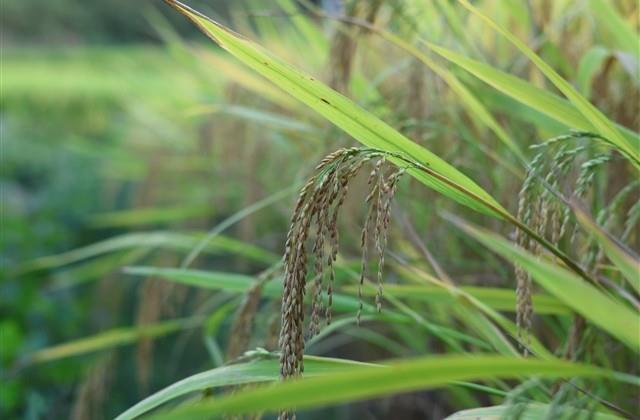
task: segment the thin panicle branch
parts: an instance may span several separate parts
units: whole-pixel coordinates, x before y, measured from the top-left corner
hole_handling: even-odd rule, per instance
[[[384,153],[374,149],[342,148],[328,155],[315,167],[315,173],[302,188],[294,209],[286,239],[284,258],[284,287],[281,311],[281,328],[279,337],[281,372],[283,378],[300,375],[304,371],[303,358],[305,332],[304,327],[305,312],[304,301],[309,273],[308,260],[313,259],[312,271],[311,312],[307,336],[313,336],[320,331],[321,319],[323,312],[327,323],[331,322],[335,273],[334,264],[337,258],[339,242],[338,225],[339,212],[346,199],[350,180],[354,178],[365,164],[377,158],[369,177],[369,191],[366,200],[369,207],[362,233],[362,268],[359,293],[360,303],[356,317],[359,323],[363,308],[361,288],[365,281],[369,242],[369,233],[373,233],[373,240],[378,257],[378,292],[376,298],[378,311],[381,307],[382,275],[388,227],[390,223],[390,204],[403,171],[398,169],[385,178],[384,166],[386,162]],[[328,277],[326,309],[323,305],[324,277]],[[314,242],[309,252],[307,241]]]

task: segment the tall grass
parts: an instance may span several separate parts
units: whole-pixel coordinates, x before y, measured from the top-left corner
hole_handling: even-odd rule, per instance
[[[12,271],[18,276],[55,276],[54,290],[68,290],[100,278],[103,288],[135,294],[128,284],[142,279],[141,297],[131,298],[138,325],[106,328],[83,337],[26,352],[11,367],[16,378],[59,360],[106,352],[78,387],[77,414],[106,405],[99,384],[123,381],[124,363],[135,363],[141,397],[128,396],[110,408],[122,420],[147,415],[160,418],[200,418],[239,415],[354,418],[369,409],[383,418],[490,416],[544,418],[632,418],[637,412],[640,308],[638,240],[639,147],[637,102],[638,78],[624,63],[639,58],[630,46],[637,42],[637,4],[588,2],[448,2],[351,3],[337,16],[308,3],[279,0],[268,10],[249,0],[236,10],[228,27],[175,0],[166,1],[225,51],[210,45],[187,45],[159,15],[149,14],[171,50],[177,72],[168,77],[165,66],[149,66],[149,73],[181,83],[173,101],[159,100],[156,86],[143,103],[128,97],[121,105],[134,120],[125,144],[140,153],[118,175],[140,187],[129,209],[112,209],[91,217],[92,226],[121,232],[71,251],[23,262]],[[367,403],[367,409],[355,402],[385,398],[390,404]],[[137,359],[121,349],[138,344]],[[109,370],[116,378],[102,382]]]

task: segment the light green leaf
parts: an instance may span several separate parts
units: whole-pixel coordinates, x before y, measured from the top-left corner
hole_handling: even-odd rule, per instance
[[[279,356],[275,354],[265,353],[257,353],[258,360],[224,366],[190,376],[167,387],[146,398],[119,415],[115,420],[130,420],[150,411],[169,401],[197,391],[204,391],[211,388],[252,383],[277,381],[280,377]],[[339,372],[348,368],[371,366],[375,365],[348,360],[310,356],[304,356],[305,376],[312,377],[334,372]]]
[[[214,41],[244,63],[317,112],[365,145],[391,152],[400,153],[426,166],[440,177],[435,177],[415,169],[408,169],[410,173],[426,185],[463,204],[478,211],[500,217],[506,212],[495,199],[465,175],[431,152],[410,140],[387,124],[360,107],[352,101],[308,75],[277,58],[256,44],[175,0],[166,1],[187,17]],[[396,163],[401,164],[397,158],[389,158]]]
[[[639,143],[631,143],[627,138],[623,137],[614,125],[608,118],[577,91],[532,50],[519,39],[508,31],[500,26],[466,0],[459,0],[463,6],[486,22],[491,27],[506,38],[533,62],[538,68],[567,98],[586,119],[595,127],[596,131],[613,143],[637,168],[640,168],[640,152]]]
[[[509,413],[513,413],[513,407],[502,405],[500,406],[484,407],[465,410],[453,414],[444,420],[498,420],[506,418]],[[563,418],[569,418],[577,420],[586,420],[590,419],[597,420],[613,420],[621,418],[610,414],[601,413],[575,408],[565,405],[561,411]],[[551,405],[534,403],[526,405],[523,411],[517,410],[519,414],[518,419],[523,420],[535,420],[549,418],[548,415],[551,409]]]
[[[182,250],[190,250],[200,243],[205,236],[201,234],[182,233],[163,231],[154,231],[150,232],[125,234],[57,255],[42,257],[26,263],[18,269],[23,272],[54,268],[70,264],[91,258],[127,249],[146,248],[164,248]],[[223,236],[217,236],[210,241],[205,248],[207,252],[228,252],[249,257],[261,262],[272,263],[279,260],[278,256],[247,243]]]
[[[20,363],[27,365],[41,363],[84,354],[107,349],[124,345],[134,343],[143,338],[153,338],[172,333],[180,330],[197,327],[202,324],[203,318],[199,317],[192,317],[136,327],[130,327],[116,328],[91,336],[46,348],[27,355]]]
[[[515,379],[532,375],[549,378],[557,378],[574,376],[595,377],[611,377],[617,374],[595,367],[576,364],[558,360],[544,361],[531,358],[527,359],[496,356],[430,356],[406,360],[384,363],[386,367],[369,367],[353,368],[312,378],[304,378],[256,388],[178,408],[154,417],[160,419],[174,419],[214,417],[224,414],[245,414],[255,412],[273,412],[288,408],[305,409],[373,398],[403,392],[408,392],[445,386],[453,381],[469,381],[494,378],[506,378]],[[622,376],[621,379],[636,382],[635,378]]]
[[[615,238],[605,231],[583,210],[576,206],[572,206],[578,221],[586,231],[593,235],[604,251],[607,256],[615,265],[635,290],[636,292],[640,293],[640,261],[635,255]]]
[[[533,109],[568,127],[584,131],[594,131],[595,127],[570,103],[564,99],[550,92],[537,87],[526,81],[510,74],[497,69],[487,64],[477,61],[445,48],[423,41],[427,47],[439,55],[464,69],[494,88],[519,102],[524,104]],[[640,144],[640,138],[637,133],[632,132],[623,127],[617,126],[619,130],[623,132],[627,141],[633,144]]]
[[[457,297],[450,291],[442,287],[434,286],[397,284],[386,284],[384,288],[385,294],[404,299],[443,305],[448,305],[456,301]],[[516,306],[515,290],[508,289],[485,287],[463,286],[456,289],[460,293],[469,294],[493,309],[501,311],[514,311]],[[554,297],[536,293],[533,297],[537,313],[552,314],[567,314],[571,311],[566,305]],[[375,296],[377,289],[372,285],[366,285],[362,290],[363,295]],[[340,289],[355,294],[358,286],[348,286]]]
[[[615,48],[634,54],[637,58],[639,54],[640,44],[640,39],[637,34],[633,29],[616,11],[614,2],[601,0],[590,0],[589,4],[592,10],[592,14],[600,24],[604,26],[609,34],[612,36],[615,42]]]
[[[219,114],[223,114],[239,118],[258,125],[262,125],[278,129],[308,133],[313,132],[315,128],[291,117],[255,108],[237,105],[227,105],[216,104],[212,105],[201,105],[185,111],[185,115],[192,116]]]
[[[636,328],[632,327],[640,325],[640,315],[622,303],[614,300],[571,272],[550,262],[537,258],[506,240],[488,231],[471,225],[459,219],[452,219],[456,225],[488,247],[508,260],[520,265],[531,274],[537,283],[568,306],[594,324],[600,327],[635,351],[640,353],[640,337]]]
[[[151,276],[160,278],[186,285],[203,288],[239,293],[246,293],[255,283],[257,278],[245,275],[232,273],[153,267],[128,267],[123,270],[127,274],[147,277]],[[333,306],[338,310],[351,311],[355,314],[359,306],[359,301],[354,297],[348,296],[341,294],[333,294]],[[263,296],[276,298],[282,296],[282,280],[275,280],[275,279],[264,284],[262,290]],[[363,303],[363,311],[366,313],[376,313],[375,308],[371,305]]]

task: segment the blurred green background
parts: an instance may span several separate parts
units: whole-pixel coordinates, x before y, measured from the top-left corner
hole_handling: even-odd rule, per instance
[[[152,392],[186,376],[222,363],[238,295],[176,285],[156,278],[123,274],[126,265],[178,267],[211,229],[221,229],[191,264],[192,268],[256,275],[279,261],[296,188],[323,154],[352,140],[223,53],[183,18],[158,0],[18,0],[2,2],[2,72],[0,80],[2,147],[0,186],[2,190],[0,313],[2,384],[0,388],[0,418],[94,419],[111,418]],[[376,38],[354,31],[342,42],[335,23],[264,1],[193,0],[188,3],[256,40],[280,56],[347,93],[361,105],[464,171],[513,210],[520,185],[518,160],[465,110],[440,79],[411,57]],[[584,2],[507,1],[509,12],[491,0],[482,2],[497,11],[494,17],[523,35],[532,34],[540,54],[619,124],[637,132],[639,112],[630,92],[637,92],[637,80],[625,65],[624,55],[604,54],[598,63],[580,61],[594,44],[615,50],[615,33],[592,29],[593,18]],[[511,270],[484,249],[467,249],[469,240],[443,226],[435,209],[449,209],[509,235],[509,230],[408,182],[401,189],[402,209],[420,232],[429,232],[435,256],[454,275],[485,285],[503,285]],[[469,27],[487,36],[466,36],[446,21],[442,9],[427,9],[427,21],[416,18],[414,2],[386,2],[380,17],[406,39],[418,27],[427,38],[466,52],[544,88],[550,85],[506,43],[474,25]],[[368,360],[436,352],[442,347],[424,331],[380,326],[376,332],[351,331],[318,346],[312,352]],[[391,399],[372,408],[362,404],[314,414],[319,418],[350,418],[371,413],[380,418],[418,418],[427,411],[436,419],[456,409],[490,401],[459,390]],[[566,127],[488,88],[459,70],[456,74],[482,99],[521,148],[566,131]],[[358,268],[359,229],[363,216],[357,197],[347,208],[346,223],[341,228],[345,253]],[[252,347],[268,345],[264,336],[278,311],[277,301],[262,302]],[[57,354],[37,353],[52,346],[102,333],[87,348],[56,348]],[[405,259],[421,258],[398,238],[395,250]],[[300,38],[306,27],[293,19],[299,13],[317,31]],[[355,63],[335,62],[339,51],[350,51]],[[638,8],[630,2],[616,2],[623,16]],[[435,311],[428,314],[448,320],[447,313]],[[367,11],[347,11],[367,19]],[[358,48],[348,42],[349,37],[358,39]],[[326,2],[327,11],[341,2]],[[363,2],[377,10],[376,2]]]

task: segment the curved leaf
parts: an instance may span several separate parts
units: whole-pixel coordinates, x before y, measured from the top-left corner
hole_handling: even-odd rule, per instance
[[[593,235],[607,256],[621,272],[637,293],[640,293],[640,261],[637,255],[636,255],[623,244],[600,227],[588,214],[577,206],[572,206],[577,219],[586,231]]]
[[[498,236],[485,230],[471,225],[461,220],[451,218],[460,228],[503,257],[520,265],[531,274],[537,283],[572,309],[622,342],[636,352],[640,352],[640,338],[636,326],[640,325],[640,314],[621,303],[612,299],[576,275],[559,266],[536,257]]]
[[[306,409],[353,401],[368,399],[397,393],[428,389],[447,385],[453,381],[467,381],[494,378],[519,378],[530,375],[549,378],[558,378],[572,376],[597,377],[618,377],[615,373],[595,367],[556,360],[548,361],[497,356],[478,356],[474,357],[456,356],[430,356],[397,362],[385,363],[386,367],[368,367],[354,368],[313,378],[303,378],[255,388],[181,407],[154,417],[160,419],[201,418],[266,411],[271,412],[284,409]],[[621,376],[621,379],[636,383],[637,379]]]
[[[513,407],[504,405],[499,406],[485,407],[465,410],[455,413],[444,420],[497,420],[508,418],[508,414],[512,413]],[[611,420],[620,419],[620,417],[605,413],[591,412],[587,410],[572,408],[568,406],[564,406],[561,410],[563,417],[579,420],[585,420],[589,419],[598,420]],[[547,418],[551,409],[551,405],[547,404],[539,404],[529,404],[524,407],[522,411],[517,410],[519,414],[518,419],[523,420],[535,420]]]
[[[136,404],[118,416],[115,420],[131,420],[167,402],[193,392],[206,390],[211,388],[252,383],[276,381],[280,378],[279,355],[267,354],[256,354],[261,359],[221,367],[193,375],[175,383],[155,393]],[[305,376],[312,377],[333,372],[338,372],[347,368],[370,366],[376,365],[347,360],[310,356],[305,356],[304,360],[305,370]]]
[[[478,9],[470,4],[467,0],[458,0],[463,6],[483,20],[497,32],[506,38],[533,62],[544,75],[573,103],[576,108],[595,128],[602,136],[608,139],[638,168],[640,168],[640,142],[631,143],[627,138],[623,137],[611,121],[599,110],[587,100],[532,50],[510,32],[500,26]]]
[[[151,338],[165,335],[185,329],[197,327],[202,324],[204,318],[198,317],[193,317],[162,322],[154,324],[135,327],[128,327],[116,328],[91,336],[46,348],[29,354],[21,361],[21,365],[37,364],[107,349],[137,342],[142,338]]]
[[[308,75],[277,58],[258,45],[183,4],[174,0],[165,1],[188,18],[213,40],[241,61],[317,112],[365,145],[390,152],[403,154],[426,166],[447,180],[447,182],[417,170],[409,169],[410,173],[426,185],[447,196],[477,211],[502,218],[505,211],[494,198],[465,175],[428,150],[415,143],[370,113],[361,108],[357,104]],[[451,186],[451,182],[472,193],[471,195]],[[389,158],[396,163],[401,164],[400,160]]]
[[[464,69],[476,77],[502,93],[568,127],[584,131],[594,131],[595,127],[578,111],[576,107],[566,100],[550,92],[540,88],[520,78],[481,62],[464,56],[458,53],[431,43],[423,41],[426,46],[440,56]],[[621,131],[629,143],[640,144],[640,138],[638,134],[618,125],[617,129]]]

